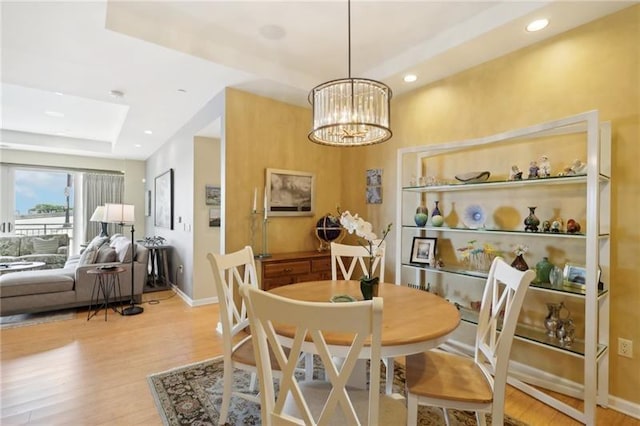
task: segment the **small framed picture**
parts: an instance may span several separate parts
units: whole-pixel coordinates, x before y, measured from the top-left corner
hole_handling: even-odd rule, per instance
[[[577,288],[584,289],[586,288],[586,269],[584,265],[579,265],[567,263],[564,268],[563,274],[564,280],[564,285]],[[601,271],[598,269],[596,280],[599,284]]]
[[[437,238],[423,237],[414,237],[413,240],[411,254],[410,263],[424,264],[428,265],[433,266],[435,261],[435,255],[437,240]]]
[[[221,188],[218,186],[209,185],[205,185],[205,202],[207,205],[220,206],[221,204]]]

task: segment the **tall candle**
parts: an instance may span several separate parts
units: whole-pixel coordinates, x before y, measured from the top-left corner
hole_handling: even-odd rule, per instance
[[[264,196],[264,220],[267,220],[267,188],[265,185]]]
[[[254,212],[254,214],[257,210],[257,187],[254,187],[254,191],[253,204],[252,212]]]

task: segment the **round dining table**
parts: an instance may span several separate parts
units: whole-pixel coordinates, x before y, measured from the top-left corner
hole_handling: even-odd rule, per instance
[[[444,343],[460,323],[460,314],[455,306],[441,297],[431,293],[404,286],[380,282],[378,296],[383,298],[382,332],[381,339],[381,354],[382,358],[403,356],[426,351]],[[296,283],[271,289],[270,293],[301,301],[330,302],[333,296],[348,295],[358,300],[362,300],[359,281],[349,280],[328,280]],[[329,345],[338,346],[351,344],[350,336],[326,333],[324,337]],[[276,332],[283,337],[292,337],[291,327],[276,325]],[[362,354],[363,359],[368,354]]]

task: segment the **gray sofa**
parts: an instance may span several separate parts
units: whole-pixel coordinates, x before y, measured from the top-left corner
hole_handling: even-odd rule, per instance
[[[25,236],[17,235],[0,237],[0,263],[16,262],[20,261],[29,262],[43,262],[46,264],[40,269],[50,269],[63,268],[67,259],[69,242],[69,238],[67,234],[54,234],[50,235],[45,235]]]
[[[47,311],[68,308],[90,306],[92,293],[96,275],[90,275],[88,271],[104,265],[116,265],[123,268],[124,272],[118,274],[121,288],[122,300],[129,301],[131,294],[131,241],[118,234],[108,240],[94,239],[81,255],[70,256],[63,268],[32,271],[11,272],[0,275],[0,316]],[[148,249],[136,242],[134,260],[134,299],[140,302],[147,274]]]

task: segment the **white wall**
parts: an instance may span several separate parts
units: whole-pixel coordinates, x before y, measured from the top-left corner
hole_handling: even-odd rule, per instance
[[[195,243],[194,234],[199,233],[208,228],[208,223],[200,223],[195,220],[194,211],[195,195],[197,191],[204,193],[204,187],[195,187],[195,173],[194,160],[195,156],[194,139],[198,132],[222,116],[224,108],[224,91],[210,100],[197,114],[166,143],[147,160],[146,167],[146,173],[147,189],[152,190],[152,215],[147,218],[147,236],[162,236],[167,240],[167,244],[172,246],[169,265],[170,279],[193,304],[198,304],[197,298],[200,298],[200,288],[205,289],[202,294],[208,294],[205,288],[210,284],[210,280],[202,281],[194,281],[194,275],[202,275],[194,273],[194,249]],[[174,170],[174,229],[159,228],[154,225],[153,204],[155,200],[154,181],[155,177],[171,168]],[[183,265],[183,273],[177,274],[178,265]],[[199,257],[207,254],[198,253]]]

